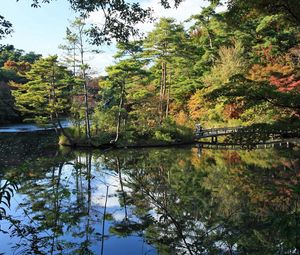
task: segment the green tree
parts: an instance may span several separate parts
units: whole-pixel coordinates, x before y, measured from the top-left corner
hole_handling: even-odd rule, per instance
[[[238,17],[244,19],[246,13],[253,10],[263,14],[268,15],[279,14],[284,15],[285,19],[296,25],[300,25],[300,13],[299,8],[300,10],[300,5],[299,1],[295,0],[274,0],[276,1],[268,0],[256,0],[252,1],[240,0],[231,0],[226,2],[229,9],[229,15],[232,14],[236,18]],[[222,2],[218,1],[212,0],[215,2]]]
[[[23,115],[28,116],[38,122],[45,123],[50,122],[54,124],[57,123],[62,130],[62,128],[59,119],[69,111],[70,105],[70,94],[73,83],[72,77],[67,69],[59,63],[56,56],[52,56],[40,59],[33,64],[31,70],[26,73],[26,77],[29,81],[25,84],[15,85],[19,88],[13,91],[13,95],[16,100],[16,105]]]
[[[154,30],[149,33],[144,43],[145,51],[145,56],[151,58],[152,62],[156,64],[161,66],[161,73],[159,95],[159,108],[160,124],[164,117],[168,117],[169,113],[170,98],[171,92],[171,86],[172,80],[171,71],[172,73],[171,67],[173,59],[178,53],[186,36],[182,25],[177,25],[174,19],[170,19],[162,18],[159,22],[155,24]]]
[[[9,61],[13,61],[18,62],[24,61],[29,63],[32,64],[41,57],[41,54],[37,54],[34,52],[25,53],[24,50],[18,49],[17,49],[12,45],[0,45],[0,67],[3,67],[5,62]]]
[[[87,141],[91,139],[91,133],[90,114],[91,110],[89,104],[89,98],[90,100],[88,85],[90,79],[89,74],[89,66],[86,59],[88,53],[100,53],[95,49],[90,49],[88,46],[88,40],[87,35],[91,29],[87,27],[84,18],[76,18],[67,29],[66,32],[65,45],[60,46],[66,53],[65,60],[67,65],[71,67],[73,71],[73,75],[81,78],[82,82],[82,89],[79,89],[80,93],[82,90],[82,94],[84,99],[83,109],[84,108],[85,133]],[[76,105],[80,100],[73,100],[74,109],[79,109]],[[81,98],[80,94],[74,95],[77,99]]]
[[[100,84],[104,98],[102,99],[107,100],[109,97],[110,103],[110,115],[116,110],[116,134],[114,142],[117,142],[119,138],[122,116],[124,120],[124,128],[126,131],[126,122],[130,123],[130,119],[125,115],[129,115],[125,107],[128,105],[128,91],[130,91],[130,96],[133,97],[135,96],[135,92],[137,87],[141,90],[141,85],[143,85],[143,80],[147,75],[147,71],[142,69],[148,61],[139,57],[141,49],[139,46],[139,42],[135,43],[131,42],[133,43],[127,44],[119,44],[118,46],[119,50],[116,55],[116,57],[119,61],[114,65],[107,68],[108,77],[105,81],[100,83]],[[137,102],[131,102],[132,105]],[[103,110],[108,107],[104,106]]]

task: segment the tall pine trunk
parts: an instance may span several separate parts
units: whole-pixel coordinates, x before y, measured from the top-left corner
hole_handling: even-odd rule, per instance
[[[163,61],[162,64],[162,74],[161,78],[160,95],[159,110],[159,114],[160,118],[159,120],[160,124],[161,124],[163,120],[163,116],[165,111],[165,103],[166,87],[167,71],[167,67],[166,62]]]
[[[169,70],[169,82],[167,91],[167,95],[166,110],[166,118],[168,117],[169,113],[170,96],[171,86],[171,73]]]
[[[85,129],[86,137],[90,142],[91,136],[90,127],[89,110],[88,99],[87,80],[86,72],[84,62],[84,54],[82,37],[80,34],[80,51],[82,70],[82,77],[84,82],[83,83],[84,97],[85,115]]]
[[[114,142],[117,142],[119,138],[120,129],[121,123],[121,112],[123,107],[124,99],[125,84],[123,83],[122,83],[120,99],[119,106],[118,116],[117,118],[116,135]]]

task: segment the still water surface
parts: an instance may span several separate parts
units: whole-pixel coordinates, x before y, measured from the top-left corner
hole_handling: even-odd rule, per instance
[[[108,255],[201,254],[298,254],[300,246],[300,163],[299,159],[300,151],[298,147],[232,151],[204,150],[199,156],[198,149],[191,147],[155,149],[100,151],[74,151],[46,146],[42,148],[34,147],[32,138],[28,141],[27,152],[19,146],[18,137],[5,137],[0,146],[1,209],[0,232],[0,254],[104,254]],[[13,146],[12,139],[16,139],[14,153],[6,153],[5,146]]]

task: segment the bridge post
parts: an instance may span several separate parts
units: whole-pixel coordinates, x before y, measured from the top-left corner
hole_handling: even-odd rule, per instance
[[[199,144],[196,146],[198,147],[198,151],[197,154],[200,159],[202,155],[202,150],[203,146]]]
[[[217,136],[212,136],[211,139],[212,144],[213,143],[217,143],[218,141],[218,140]]]
[[[202,129],[203,131],[203,127],[199,124],[196,124],[195,127],[195,133],[197,138],[201,137],[203,134]]]

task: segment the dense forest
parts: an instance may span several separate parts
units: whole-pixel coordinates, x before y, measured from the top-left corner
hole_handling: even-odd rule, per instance
[[[229,2],[225,12],[216,11],[220,3],[215,1],[182,24],[171,18],[162,18],[155,23],[153,30],[144,37],[136,40],[119,40],[114,64],[106,68],[107,76],[95,77],[91,74],[85,55],[100,52],[101,46],[91,47],[88,43],[93,28],[86,24],[84,18],[75,19],[67,29],[62,48],[65,53],[63,57],[51,56],[45,57],[33,52],[26,53],[9,45],[2,45],[0,49],[0,122],[34,121],[40,124],[52,122],[60,126],[61,118],[69,118],[73,124],[71,129],[63,130],[62,143],[71,143],[77,141],[99,144],[120,142],[135,143],[145,140],[152,142],[163,141],[188,140],[191,136],[196,122],[205,127],[232,126],[242,125],[246,126],[258,124],[282,126],[299,126],[300,108],[300,44],[299,15],[300,6],[297,1],[250,1],[236,0]]]
[[[300,254],[300,0],[185,0],[199,6],[199,13],[192,15],[182,23],[169,16],[154,20],[155,14],[145,6],[155,3],[161,8],[183,8],[183,0],[58,0],[47,16],[37,20],[35,15],[26,15],[34,8],[46,8],[55,0],[26,0],[27,8],[17,8],[19,0],[0,0],[0,65],[0,254],[42,254],[177,255],[221,254],[242,255]],[[15,43],[5,44],[7,37],[17,33],[20,20],[42,23],[40,28],[23,23],[25,36],[16,36]],[[46,55],[40,52],[59,37],[60,43],[56,51],[45,49],[58,54]],[[92,14],[103,14],[103,26],[90,23]],[[100,58],[111,65],[97,67],[99,72],[94,72],[94,58]],[[75,14],[66,27],[62,24],[74,10]],[[113,61],[106,59],[110,52],[114,51]],[[184,13],[197,13],[185,9]],[[42,39],[35,41],[35,35]],[[63,29],[60,36],[58,27]]]

